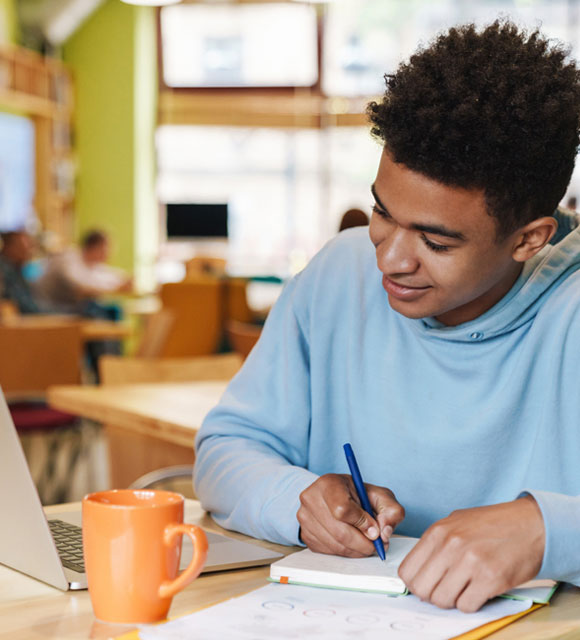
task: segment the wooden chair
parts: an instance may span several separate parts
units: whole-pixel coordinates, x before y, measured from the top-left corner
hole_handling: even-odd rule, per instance
[[[181,382],[205,380],[229,380],[237,373],[243,362],[243,358],[237,353],[224,354],[191,358],[143,358],[139,357],[103,356],[99,363],[100,376],[103,385],[114,385],[118,384],[164,382]]]
[[[225,275],[227,261],[225,259],[214,256],[198,255],[185,262],[186,271],[185,280],[195,279],[201,276],[206,276],[208,275],[221,277]]]
[[[225,282],[225,305],[226,323],[230,321],[236,321],[242,323],[251,323],[256,320],[256,316],[247,301],[247,288],[248,280],[245,278],[228,278]]]
[[[107,432],[110,448],[110,455],[118,455],[123,464],[111,466],[124,470],[111,481],[115,487],[141,487],[140,482],[146,482],[141,486],[170,486],[189,497],[194,497],[191,479],[194,460],[193,442],[190,449],[141,434],[137,435],[125,429],[108,426]],[[243,360],[239,354],[225,354],[192,358],[148,358],[103,356],[99,362],[102,385],[135,384],[161,382],[181,382],[205,380],[229,380],[239,369]],[[131,468],[130,459],[140,458],[141,468],[145,467],[150,473],[138,478]],[[179,465],[181,471],[176,480],[173,475],[175,465]],[[164,480],[172,480],[168,485]]]
[[[0,383],[6,395],[42,396],[50,384],[79,384],[81,380],[82,341],[80,325],[72,322],[62,323],[57,320],[53,323],[45,322],[41,326],[27,325],[0,325]]]
[[[71,478],[81,464],[86,463],[87,448],[93,434],[90,428],[84,429],[76,416],[50,408],[42,400],[47,387],[54,384],[79,384],[81,380],[82,343],[80,325],[70,322],[62,324],[57,321],[39,326],[0,326],[0,384],[9,402],[9,407],[42,502],[48,504],[81,498],[87,487],[80,489],[76,495],[72,495]]]
[[[192,482],[193,469],[193,465],[174,465],[149,472],[132,482],[129,488],[136,489],[157,489],[177,492],[189,498],[195,498]]]
[[[262,327],[258,325],[254,325],[231,320],[226,324],[226,334],[229,342],[233,350],[244,358],[248,355],[255,344],[261,335]]]
[[[160,296],[164,310],[170,310],[174,315],[174,322],[170,333],[160,355],[164,357],[180,357],[212,354],[217,351],[223,334],[223,306],[222,283],[220,279],[208,277],[175,283],[166,283],[161,287]]]
[[[135,353],[139,357],[157,357],[162,353],[169,337],[175,321],[175,315],[170,309],[162,309],[145,317],[142,334]]]

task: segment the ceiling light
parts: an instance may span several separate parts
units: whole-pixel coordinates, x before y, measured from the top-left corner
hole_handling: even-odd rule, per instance
[[[103,0],[68,0],[68,2],[62,2],[53,8],[43,21],[41,26],[49,42],[55,45],[59,45],[66,41],[93,12],[102,4]]]

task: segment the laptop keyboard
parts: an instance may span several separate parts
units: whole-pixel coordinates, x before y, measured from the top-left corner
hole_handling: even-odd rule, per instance
[[[82,528],[78,526],[59,520],[49,520],[48,523],[63,565],[70,569],[81,573],[85,573],[82,542]]]

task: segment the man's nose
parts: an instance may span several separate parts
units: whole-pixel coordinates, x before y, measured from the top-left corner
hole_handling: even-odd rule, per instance
[[[398,274],[414,273],[419,268],[419,262],[416,255],[416,234],[412,231],[404,229],[399,227],[391,232],[377,247],[377,261],[379,269],[384,273],[393,275]]]

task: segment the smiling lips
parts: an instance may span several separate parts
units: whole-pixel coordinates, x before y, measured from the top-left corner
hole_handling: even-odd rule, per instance
[[[383,286],[387,293],[397,299],[405,301],[413,301],[421,297],[431,286],[415,287],[399,284],[389,278],[384,274],[382,280]]]

